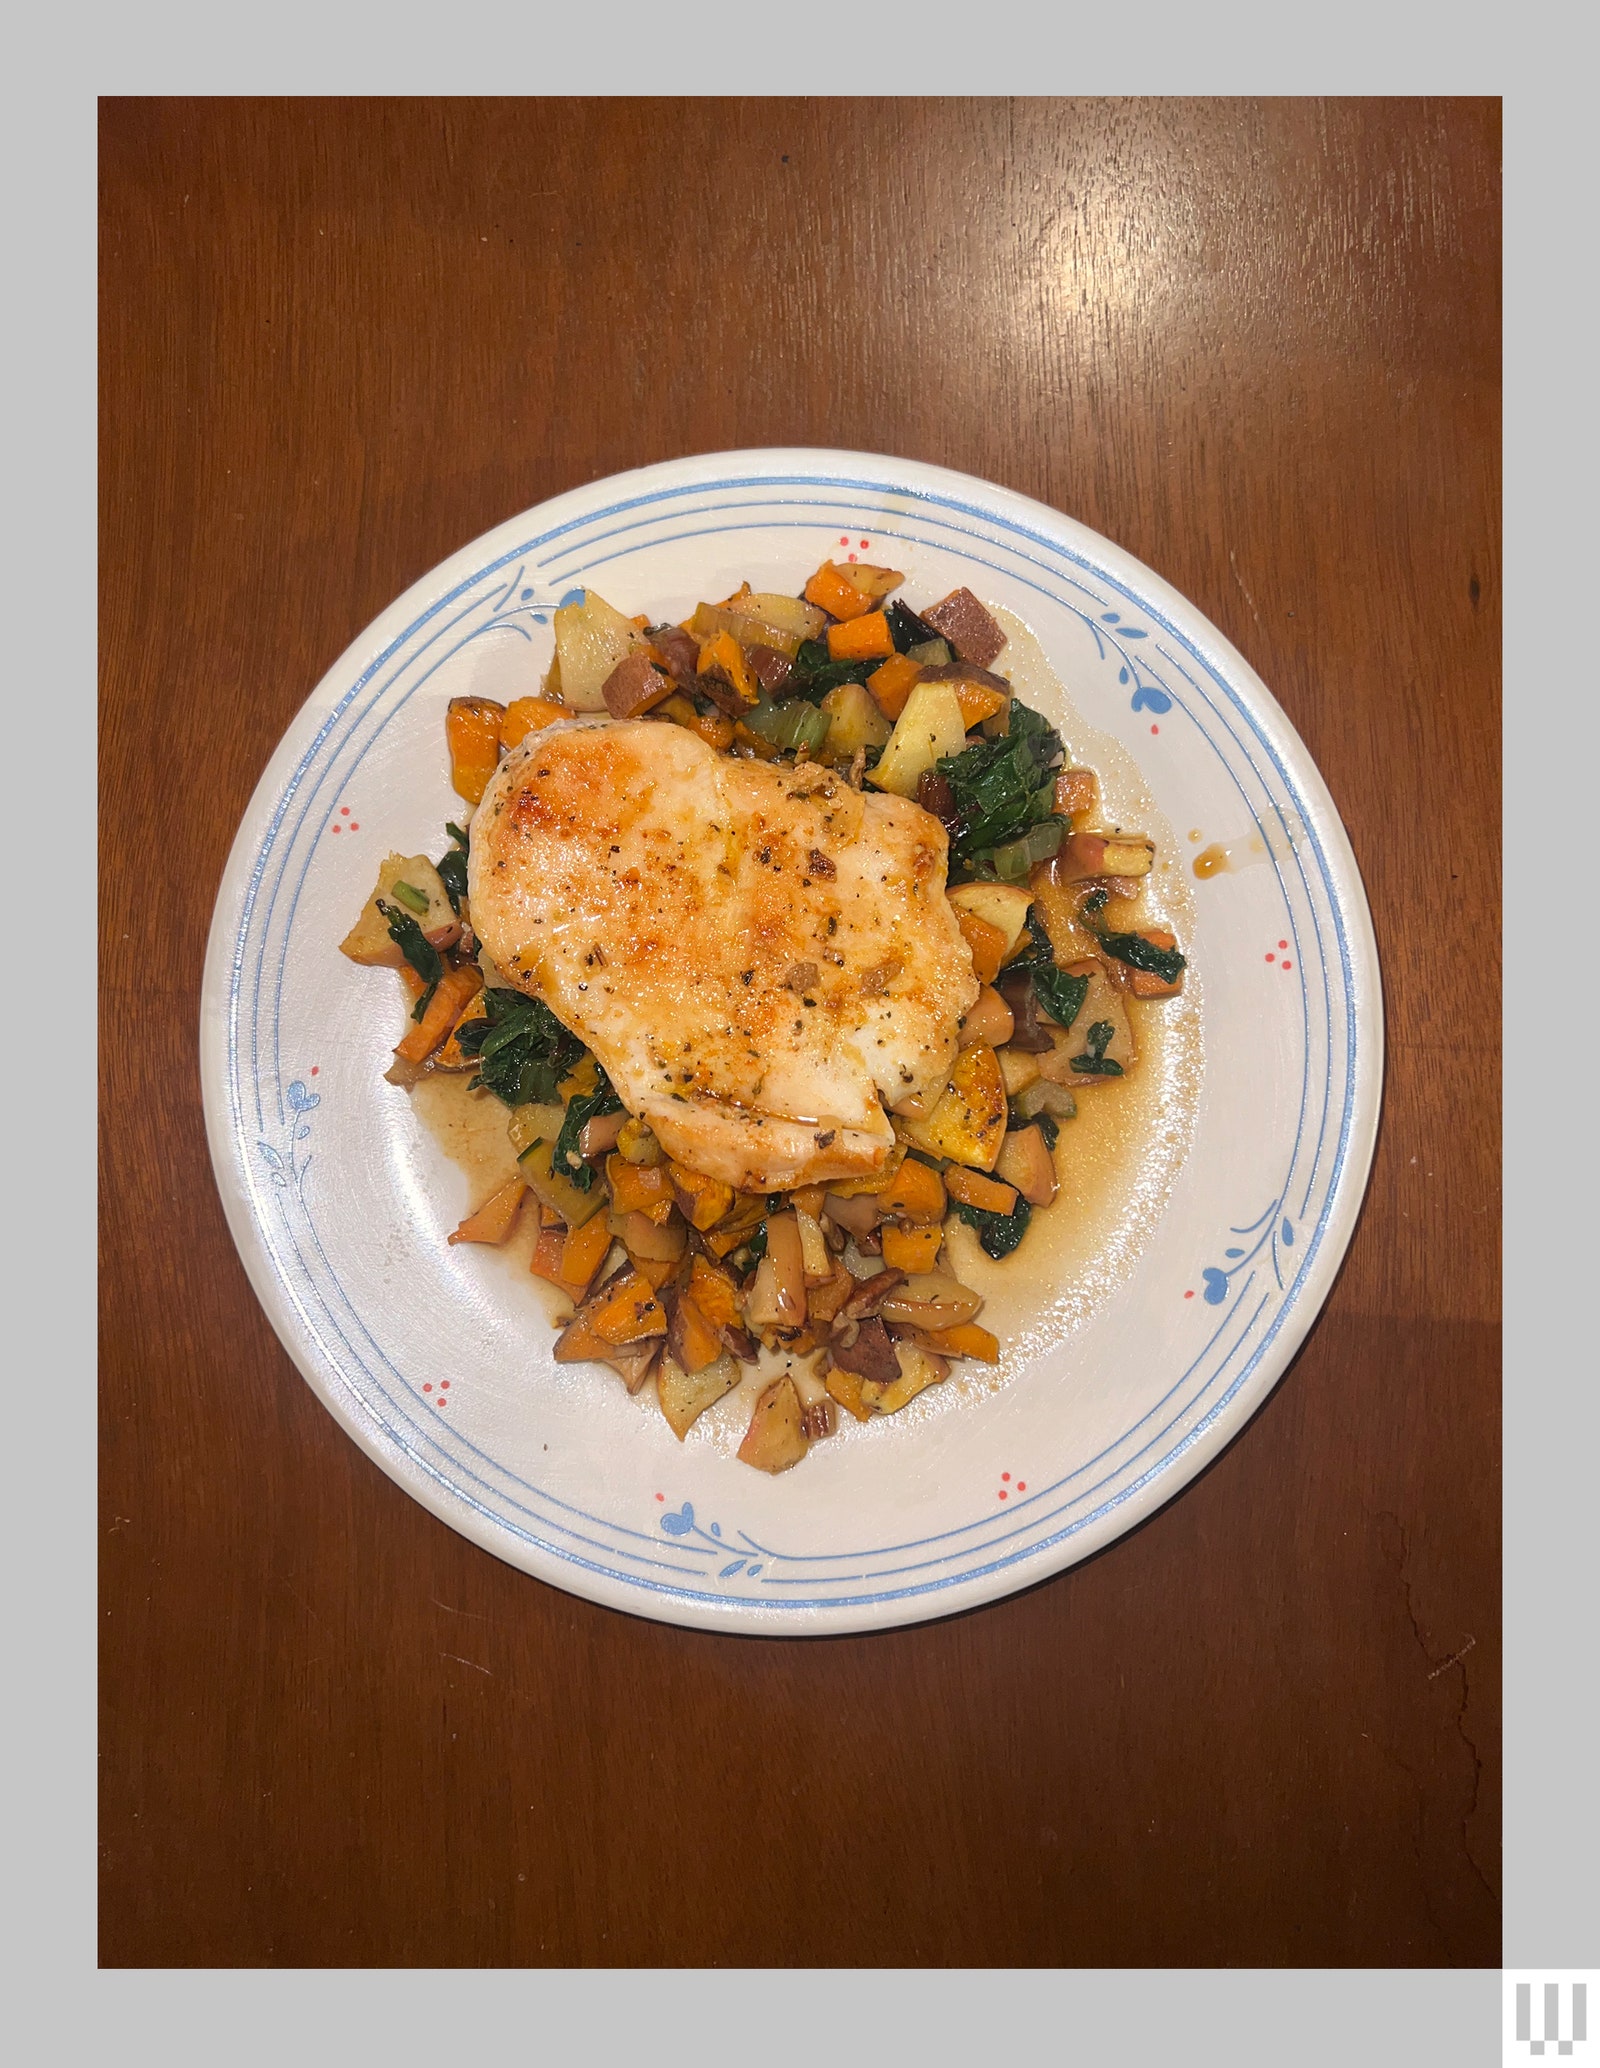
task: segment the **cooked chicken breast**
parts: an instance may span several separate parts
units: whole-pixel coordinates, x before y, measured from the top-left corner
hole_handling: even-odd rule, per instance
[[[670,1157],[739,1187],[779,1189],[881,1169],[894,1135],[883,1107],[939,1089],[955,1057],[959,1020],[978,995],[969,951],[945,896],[947,837],[937,820],[908,800],[855,790],[834,771],[728,758],[674,723],[642,721],[562,724],[535,734],[499,766],[472,821],[469,891],[473,925],[505,980],[540,998],[593,1049],[629,1110],[649,1123]]]

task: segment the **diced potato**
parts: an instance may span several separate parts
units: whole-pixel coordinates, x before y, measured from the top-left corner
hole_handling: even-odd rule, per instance
[[[906,1341],[897,1341],[894,1346],[901,1376],[887,1385],[868,1379],[861,1382],[861,1401],[873,1413],[885,1415],[897,1412],[930,1386],[944,1381],[948,1376],[948,1367],[943,1358]]]
[[[786,1375],[767,1387],[759,1398],[737,1457],[743,1462],[774,1474],[791,1468],[805,1457],[809,1446],[802,1425],[802,1404],[793,1379]]]
[[[694,1374],[686,1373],[668,1353],[663,1356],[656,1374],[658,1400],[670,1427],[681,1442],[699,1416],[736,1386],[739,1378],[739,1368],[735,1359],[725,1352]]]
[[[860,683],[848,683],[828,692],[822,699],[820,708],[829,716],[830,724],[824,750],[835,759],[848,762],[860,748],[884,746],[890,739],[892,727],[868,689]]]
[[[460,926],[434,865],[426,856],[404,857],[391,852],[380,865],[377,882],[356,923],[340,944],[341,953],[363,966],[404,967],[404,954],[389,933],[387,919],[378,908],[380,899],[413,917],[433,946],[446,947],[459,938]],[[409,900],[395,897],[395,885],[401,881],[424,899],[424,910],[418,913]]]
[[[1006,1129],[1007,1105],[1005,1085],[995,1051],[985,1043],[978,1043],[959,1051],[949,1084],[929,1117],[924,1120],[896,1119],[896,1132],[912,1145],[928,1153],[978,1170],[991,1171],[998,1157]]]
[[[502,728],[507,709],[493,699],[467,696],[451,698],[446,713],[446,737],[451,759],[451,780],[457,793],[476,806],[498,765]]]
[[[802,599],[769,592],[759,592],[733,599],[722,611],[725,624],[744,645],[762,643],[792,659],[804,641],[820,637],[827,622],[826,613]]]
[[[605,709],[604,685],[614,669],[631,652],[647,642],[641,630],[594,591],[587,590],[581,602],[559,608],[554,615],[557,670],[561,696],[569,711],[599,711]]]
[[[1036,1055],[1019,1050],[1001,1047],[997,1054],[1008,1098],[1015,1098],[1040,1079],[1041,1073]]]
[[[954,688],[947,682],[920,682],[914,687],[879,763],[866,777],[877,788],[914,799],[921,776],[934,770],[937,760],[960,753],[965,745],[965,729]]]
[[[1136,1061],[1137,1052],[1121,986],[1114,982],[1099,959],[1086,958],[1068,965],[1067,974],[1088,977],[1089,987],[1071,1030],[1052,1028],[1053,1051],[1039,1055],[1040,1073],[1046,1080],[1077,1087],[1116,1080],[1098,1073],[1082,1073],[1071,1069],[1071,1058],[1088,1053],[1088,1031],[1098,1023],[1109,1023],[1113,1031],[1103,1053],[1126,1073]]]
[[[1007,1132],[996,1167],[996,1174],[1034,1206],[1046,1206],[1054,1199],[1057,1185],[1053,1159],[1039,1127],[1030,1126]]]
[[[1033,891],[1019,885],[979,882],[959,886],[947,893],[950,902],[958,913],[971,913],[999,930],[1005,938],[1004,956],[1009,957],[1018,946],[1033,899]]]

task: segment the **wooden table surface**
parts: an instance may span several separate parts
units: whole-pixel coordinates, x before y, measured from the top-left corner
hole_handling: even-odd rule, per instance
[[[1499,105],[1491,101],[942,101],[110,101],[102,104],[103,1224],[102,1962],[107,1965],[1498,1965],[1498,1291]],[[797,1643],[690,1634],[569,1599],[473,1548],[400,1492],[335,1426],[280,1349],[231,1246],[206,1156],[194,1047],[201,958],[218,878],[252,785],[314,681],[379,610],[458,545],[544,498],[609,472],[697,451],[811,443],[938,461],[1037,497],[1116,540],[1196,602],[1260,671],[1321,766],[1365,872],[1384,965],[1389,1045],[1384,1118],[1366,1210],[1323,1316],[1270,1402],[1207,1474],[1127,1540],[1022,1597],[891,1635]]]

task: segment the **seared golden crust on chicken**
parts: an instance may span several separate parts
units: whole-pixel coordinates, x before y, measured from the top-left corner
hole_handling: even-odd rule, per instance
[[[643,720],[557,726],[534,735],[499,766],[473,819],[469,887],[473,926],[506,980],[544,1000],[594,1051],[629,1110],[647,1121],[670,1156],[738,1187],[780,1189],[881,1168],[894,1136],[883,1107],[940,1088],[955,1057],[959,1020],[978,995],[969,952],[945,896],[947,838],[936,818],[899,796],[857,792],[833,770],[729,758],[679,726]]]

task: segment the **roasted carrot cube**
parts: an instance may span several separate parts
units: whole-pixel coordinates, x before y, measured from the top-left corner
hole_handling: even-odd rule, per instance
[[[874,611],[828,628],[827,639],[830,658],[836,661],[889,657],[896,653],[885,612]]]

